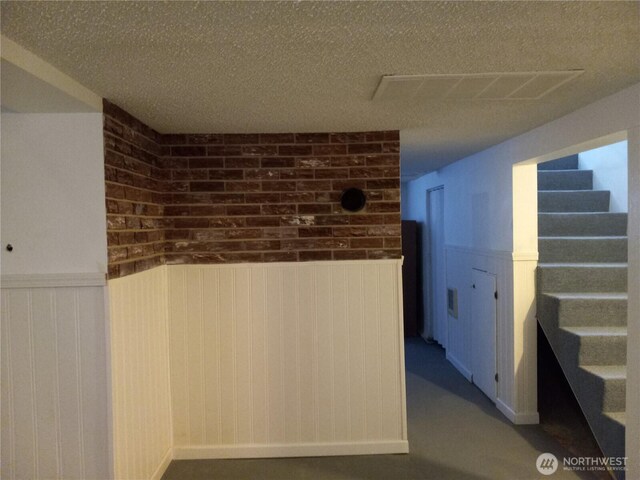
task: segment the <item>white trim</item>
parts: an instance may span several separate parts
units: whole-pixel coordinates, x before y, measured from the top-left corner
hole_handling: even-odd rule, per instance
[[[7,61],[26,71],[41,80],[51,85],[88,106],[98,112],[102,112],[102,98],[72,78],[23,47],[8,38],[4,35],[0,35],[0,39],[2,46],[1,53],[1,57]]]
[[[445,248],[453,251],[457,251],[463,253],[498,258],[505,258],[511,260],[513,259],[514,252],[503,250],[480,249],[471,247],[467,247],[455,245],[445,244]]]
[[[462,363],[456,358],[448,352],[446,354],[446,358],[464,377],[470,382],[472,382],[472,375],[471,371],[464,367]]]
[[[499,398],[496,401],[496,406],[499,411],[513,423],[517,425],[524,425],[539,424],[539,416],[538,412],[522,413],[516,413]]]
[[[173,459],[173,449],[169,448],[166,453],[157,469],[152,475],[150,480],[160,480],[166,471],[169,465]]]
[[[85,287],[106,286],[106,273],[61,273],[59,274],[9,274],[0,276],[0,285],[2,289],[17,288],[45,288],[68,287]]]
[[[525,261],[538,261],[539,257],[539,251],[523,251],[521,252],[512,252],[512,259],[514,262]]]
[[[275,267],[290,266],[337,266],[352,265],[375,264],[395,264],[402,265],[402,257],[395,259],[376,259],[354,260],[332,260],[310,261],[282,262],[262,262],[240,263],[227,263],[205,264],[167,264],[166,267],[184,267],[200,269],[205,268],[249,268],[258,267],[262,268],[271,266]]]
[[[259,458],[277,458],[319,456],[369,455],[376,454],[400,454],[409,452],[408,441],[403,440],[395,441],[332,443],[279,444],[262,445],[252,444],[219,446],[215,445],[209,445],[174,447],[173,452],[173,459],[178,460],[205,459]]]

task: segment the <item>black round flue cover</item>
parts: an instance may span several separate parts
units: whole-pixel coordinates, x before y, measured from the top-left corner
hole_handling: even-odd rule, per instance
[[[364,193],[361,189],[357,188],[348,188],[342,192],[341,199],[341,205],[344,209],[348,211],[355,212],[359,211],[363,209],[366,203],[366,197]]]

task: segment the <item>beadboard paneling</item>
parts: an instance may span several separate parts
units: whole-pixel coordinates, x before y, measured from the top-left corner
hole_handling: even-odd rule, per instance
[[[161,267],[113,280],[108,281],[111,325],[111,363],[113,406],[114,461],[115,477],[119,480],[135,480],[160,478],[172,456],[170,387],[169,382],[169,353],[166,267]]]
[[[376,261],[293,263],[233,265],[177,265],[168,267],[172,403],[173,401],[174,458],[229,457],[295,455],[404,452],[407,448],[400,290],[399,261]]]
[[[50,276],[29,275],[20,278],[26,283],[2,290],[2,347],[2,364],[1,475],[2,479],[111,479],[111,467],[108,411],[109,401],[107,364],[104,289],[90,280],[87,286],[81,286],[86,278],[82,274],[73,279],[74,286],[56,287]]]

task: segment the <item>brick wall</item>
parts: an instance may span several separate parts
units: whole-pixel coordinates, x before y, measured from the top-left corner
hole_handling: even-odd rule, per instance
[[[164,233],[162,195],[164,187],[163,172],[158,165],[160,149],[159,142],[160,135],[118,107],[105,100],[103,104],[107,222],[109,273],[109,278],[115,278],[151,268],[163,263],[164,247]]]
[[[168,174],[171,194],[165,194],[165,218],[167,222],[167,263],[213,263],[400,258],[399,141],[398,132],[354,133],[193,135],[168,135],[163,137],[162,165]],[[356,214],[344,211],[339,202],[342,191],[349,187],[360,187],[367,194],[367,207]]]
[[[160,135],[115,106],[105,102],[105,144],[110,272],[112,278],[147,269],[162,263],[219,263],[397,258],[401,255],[400,244],[399,137],[397,131],[379,132],[293,134],[234,134]],[[350,187],[362,188],[367,197],[365,210],[355,213],[343,211],[339,202],[342,191]]]

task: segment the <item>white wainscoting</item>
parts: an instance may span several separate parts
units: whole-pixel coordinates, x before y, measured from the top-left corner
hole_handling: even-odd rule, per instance
[[[168,273],[174,458],[212,458],[389,453],[407,452],[400,260],[264,264],[169,266]]]
[[[166,267],[159,267],[144,272],[108,281],[110,303],[111,333],[111,364],[113,399],[113,423],[115,478],[119,480],[136,480],[159,479],[172,459],[171,408],[169,377],[169,353]]]
[[[104,274],[32,275],[2,275],[1,350],[1,396],[2,400],[1,431],[1,463],[0,476],[4,479],[112,479],[108,380]]]
[[[537,372],[535,302],[535,289],[531,288],[535,279],[535,270],[537,263],[537,252],[518,254],[510,252],[476,249],[446,245],[447,287],[458,288],[458,319],[449,316],[447,358],[467,379],[471,379],[473,368],[471,360],[472,343],[471,330],[471,272],[474,267],[496,275],[498,293],[496,341],[497,371],[499,377],[496,407],[513,422],[519,424],[538,423],[536,378]]]

